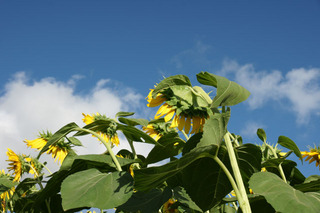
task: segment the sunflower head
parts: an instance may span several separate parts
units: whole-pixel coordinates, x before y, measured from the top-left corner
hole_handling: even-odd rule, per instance
[[[210,109],[210,103],[198,92],[199,88],[196,89],[187,85],[180,85],[178,86],[174,86],[158,91],[157,89],[156,94],[153,94],[155,90],[151,90],[147,98],[148,103],[147,106],[152,107],[161,105],[156,113],[154,118],[158,119],[164,116],[165,122],[169,122],[173,118],[171,128],[177,127],[181,132],[183,129],[186,134],[192,134],[200,132],[203,130],[203,126],[206,120],[212,112]]]
[[[173,204],[177,202],[178,201],[172,198],[170,198],[167,202],[163,204],[163,208],[162,209],[164,213],[178,213],[179,211],[179,210],[172,207]]]
[[[105,127],[97,132],[106,142],[110,142],[109,141],[114,145],[118,146],[120,142],[116,131],[117,131],[117,126],[116,122],[112,119],[109,118],[105,115],[101,115],[100,113],[92,114],[91,115],[82,113],[83,117],[84,115],[83,122],[88,125],[92,123],[95,121],[100,120],[104,120],[109,122],[109,126]]]
[[[309,161],[309,164],[313,162],[316,162],[316,167],[318,167],[318,165],[320,170],[320,149],[319,145],[318,147],[314,146],[315,147],[309,147],[309,151],[302,151],[301,153],[303,158],[307,157],[306,158],[305,161]]]
[[[30,157],[22,154],[23,155],[18,155],[10,149],[8,147],[8,151],[6,153],[9,159],[6,161],[9,161],[9,165],[8,170],[13,172],[14,177],[13,181],[16,182],[20,181],[22,174],[26,172],[28,173],[30,170],[30,161],[31,161]]]
[[[156,120],[149,122],[150,123],[146,126],[142,127],[143,130],[149,135],[157,141],[164,135],[170,133],[172,133],[177,132],[174,129],[170,128],[170,124],[163,121],[165,120],[161,119],[158,119],[160,120]]]
[[[49,149],[45,152],[48,154],[52,154],[52,157],[55,158],[55,163],[57,160],[61,163],[62,163],[64,159],[71,149],[71,144],[70,142],[66,142],[64,138],[61,138],[58,142],[54,144],[49,146]],[[45,146],[52,136],[53,134],[49,131],[44,131],[39,133],[38,138],[37,138],[33,140],[24,140],[24,141],[27,145],[29,147],[37,149],[39,152]]]

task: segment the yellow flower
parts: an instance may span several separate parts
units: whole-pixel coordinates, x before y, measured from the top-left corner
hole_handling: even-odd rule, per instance
[[[155,89],[150,89],[150,91],[146,99],[147,99],[148,103],[147,106],[150,107],[155,107],[161,105],[166,99],[164,95],[159,93],[157,94],[155,99],[152,98],[152,94],[154,90]]]
[[[10,149],[8,147],[8,151],[6,153],[9,159],[9,160],[6,161],[10,161],[8,169],[9,171],[13,171],[14,179],[13,181],[16,182],[20,181],[23,170],[22,167],[22,161],[24,160]]]
[[[309,164],[315,161],[316,163],[316,167],[318,167],[320,163],[320,152],[316,149],[311,149],[310,152],[304,151],[301,152],[303,158],[308,157],[304,160],[307,161],[309,161]],[[320,170],[320,167],[319,168]]]
[[[116,132],[116,129],[112,127],[108,127],[107,132],[108,132],[107,134],[105,133],[98,132],[99,135],[107,142],[111,141],[111,143],[116,145],[117,146],[120,144],[118,136]],[[85,117],[82,119],[85,124],[90,124],[97,120],[104,120],[108,119],[107,117],[98,113],[90,115],[87,115],[83,113],[81,114]]]
[[[24,141],[27,145],[29,147],[37,149],[39,151],[46,145],[47,141],[46,139],[42,138],[36,138],[38,139],[30,140],[24,140]]]
[[[71,146],[63,141],[63,139],[60,141],[59,141],[53,145],[50,145],[48,150],[46,152],[47,154],[51,154],[54,159],[55,163],[58,160],[60,163],[61,164],[69,152],[69,151],[71,148]],[[47,133],[42,132],[44,133],[40,133],[39,138],[32,140],[24,140],[24,141],[27,145],[29,147],[37,149],[39,151],[45,146],[52,135],[50,132],[45,132]]]
[[[191,108],[187,109],[180,108],[175,105],[170,105],[174,102],[170,102],[162,93],[158,93],[155,99],[152,98],[153,89],[152,88],[149,94],[148,93],[147,101],[150,102],[146,105],[149,107],[153,107],[158,106],[164,103],[158,110],[154,118],[158,119],[163,116],[166,123],[172,119],[173,119],[170,127],[173,128],[177,127],[181,132],[183,129],[186,134],[192,134],[197,133],[202,131],[205,120],[208,116],[206,110],[202,110],[198,109],[196,110]]]
[[[163,213],[178,213],[179,211],[178,209],[174,209],[170,207],[176,202],[178,201],[176,200],[175,200],[171,198],[167,201],[167,202],[163,204]]]
[[[9,189],[6,191],[0,194],[0,198],[2,210],[2,212],[5,212],[6,208],[6,200],[10,199],[10,198],[13,194],[15,190],[15,187],[11,187],[13,188]],[[11,177],[8,174],[7,175],[3,169],[1,172],[0,170],[0,177],[6,176],[7,177]]]
[[[81,114],[85,117],[82,119],[84,123],[88,125],[89,124],[93,123],[95,121],[94,116],[84,114],[84,113]],[[99,113],[96,114],[99,115]]]
[[[158,131],[155,128],[152,124],[148,124],[146,127],[142,127],[143,130],[147,132],[146,133],[156,140],[157,141],[161,138],[162,134]]]

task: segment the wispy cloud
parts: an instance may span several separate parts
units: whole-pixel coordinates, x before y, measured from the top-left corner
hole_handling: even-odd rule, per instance
[[[211,46],[203,43],[203,42],[199,40],[195,44],[192,48],[184,50],[177,54],[172,57],[171,62],[175,65],[176,69],[181,69],[185,67],[186,61],[188,65],[190,62],[190,61],[197,64],[206,64],[210,63],[210,59],[209,61],[206,56],[207,52],[211,49]]]
[[[244,125],[242,129],[240,131],[240,135],[241,135],[246,138],[251,139],[255,139],[257,138],[257,134],[256,133],[258,128],[265,128],[265,124],[264,126],[262,123],[255,121],[247,121]]]
[[[319,115],[320,109],[320,68],[313,68],[307,69],[305,68],[293,69],[284,74],[281,72],[276,70],[268,71],[256,71],[252,64],[239,65],[237,62],[230,60],[225,60],[219,74],[229,77],[248,89],[251,93],[251,95],[247,102],[252,110],[254,109],[262,107],[270,101],[278,101],[287,107],[287,109],[295,113],[297,119],[296,120],[298,124],[306,124],[309,122],[311,115]]]
[[[100,112],[112,118],[119,111],[134,111],[139,109],[143,106],[141,102],[144,98],[132,89],[121,86],[121,90],[117,89],[117,85],[110,85],[110,80],[104,78],[98,82],[85,94],[80,95],[76,93],[75,88],[79,80],[83,78],[82,76],[74,76],[69,80],[65,81],[59,81],[53,78],[45,78],[38,81],[28,78],[24,72],[14,74],[12,81],[8,81],[0,98],[0,169],[7,167],[6,161],[7,157],[5,153],[7,148],[11,148],[15,152],[35,155],[35,151],[26,147],[22,140],[29,139],[35,139],[39,131],[48,130],[54,132],[63,126],[71,122],[76,122],[79,126],[83,126],[82,117],[82,113],[93,113]],[[104,147],[97,142],[95,138],[89,136],[80,138],[86,147],[77,149],[79,154],[90,153],[100,153],[104,152]],[[137,153],[146,154],[151,147],[139,144],[137,149]],[[130,147],[124,141],[117,150]],[[48,162],[53,161],[47,157]]]

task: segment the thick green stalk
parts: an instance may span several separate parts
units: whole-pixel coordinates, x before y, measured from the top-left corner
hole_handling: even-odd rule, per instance
[[[213,157],[213,158],[219,165],[222,169],[226,175],[234,190],[237,197],[239,201],[239,204],[242,197],[237,195],[240,195],[240,193],[237,185],[234,179],[228,169],[220,159],[216,156]]]
[[[100,140],[104,145],[107,149],[109,153],[115,164],[118,171],[122,171],[122,169],[114,153],[113,152],[111,147],[109,143],[104,140],[99,134],[91,130],[87,129],[86,129],[81,128],[77,130],[82,131],[84,131],[92,134]]]
[[[237,197],[239,201],[239,204],[241,208],[244,213],[251,213],[251,210],[249,202],[246,191],[244,185],[241,175],[237,160],[232,144],[232,143],[228,134],[227,132],[224,137],[225,142],[229,156],[230,161],[233,172],[237,185],[239,189],[239,194],[236,193]],[[241,200],[240,198],[241,196]]]

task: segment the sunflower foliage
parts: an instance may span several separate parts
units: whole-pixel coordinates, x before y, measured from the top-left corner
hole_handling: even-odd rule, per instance
[[[297,168],[297,162],[287,159],[292,154],[296,160],[305,160],[318,166],[320,162],[320,147],[309,148],[311,150],[301,152],[295,143],[288,137],[280,136],[276,144],[270,144],[263,129],[257,129],[257,135],[261,140],[261,144],[252,144],[242,140],[241,136],[228,131],[228,124],[231,114],[231,107],[245,101],[250,95],[249,91],[238,84],[223,77],[206,72],[197,73],[198,83],[216,92],[208,93],[200,86],[193,86],[186,75],[177,75],[165,78],[152,89],[147,96],[147,106],[158,108],[154,119],[133,118],[134,112],[118,112],[114,118],[110,118],[103,114],[82,114],[85,125],[81,127],[75,123],[69,123],[54,133],[48,132],[40,132],[38,138],[24,141],[28,147],[39,151],[38,156],[30,156],[8,149],[8,172],[0,171],[0,186],[1,212],[28,212],[33,213],[48,212],[52,213],[85,211],[93,207],[102,210],[115,209],[116,213],[191,212],[223,213],[242,212],[280,212],[284,213],[299,212],[317,213],[320,208],[320,175],[305,177]],[[82,146],[81,139],[82,135],[92,135],[92,143],[97,142],[106,148],[100,153],[84,155],[78,155],[72,150],[76,146]],[[42,155],[50,155],[60,164],[60,168],[52,173],[46,166],[42,159]],[[153,147],[147,156],[139,155],[135,149],[136,143],[152,143]],[[121,143],[128,143],[130,148],[114,153],[114,148]],[[118,134],[122,135],[127,139],[120,142]],[[289,150],[284,153],[282,149]]]

